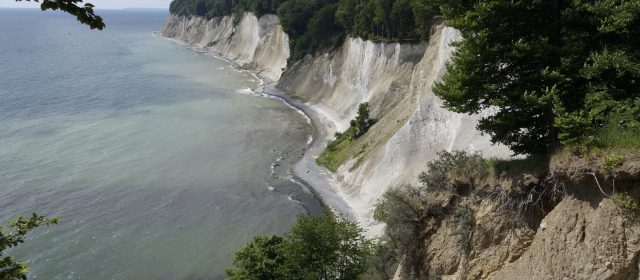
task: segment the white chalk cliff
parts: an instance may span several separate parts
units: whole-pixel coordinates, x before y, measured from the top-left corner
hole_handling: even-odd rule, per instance
[[[450,43],[460,39],[460,33],[455,29],[442,25],[434,26],[429,42],[420,44],[377,43],[356,38],[347,38],[341,48],[315,57],[308,56],[283,73],[289,56],[288,37],[279,24],[276,16],[266,15],[259,19],[248,12],[235,28],[231,17],[223,17],[210,20],[194,17],[169,16],[160,33],[164,36],[189,43],[217,55],[233,60],[242,67],[258,72],[262,76],[273,81],[278,81],[277,87],[288,95],[302,102],[332,122],[337,131],[345,131],[356,114],[359,103],[370,102],[372,114],[380,119],[360,141],[361,151],[340,168],[335,175],[339,183],[338,188],[360,222],[375,235],[381,229],[372,221],[372,212],[376,201],[388,188],[408,183],[416,183],[419,173],[424,170],[428,161],[435,158],[437,152],[444,150],[467,150],[480,152],[486,157],[506,157],[511,154],[506,147],[491,145],[489,138],[475,129],[479,117],[453,113],[442,108],[440,99],[433,94],[432,87],[442,76],[453,51]]]
[[[210,53],[233,61],[241,67],[256,72],[262,77],[271,82],[277,81],[287,65],[287,60],[289,56],[289,39],[279,23],[277,16],[273,15],[265,15],[259,19],[248,12],[235,27],[231,17],[219,17],[208,21],[204,18],[194,17],[169,16],[159,33],[163,36],[181,41],[203,49]]]
[[[274,15],[266,15],[259,19],[248,13],[235,27],[231,17],[216,18],[208,21],[202,18],[169,16],[159,34],[191,44],[213,54],[226,58],[272,82],[297,105],[304,104],[304,109],[325,131],[320,134],[329,138],[336,131],[344,131],[355,116],[359,103],[370,102],[372,115],[379,120],[367,133],[352,143],[348,158],[332,176],[326,176],[323,169],[314,164],[313,157],[329,139],[317,139],[294,171],[315,188],[334,209],[347,209],[371,235],[379,235],[383,227],[372,220],[372,213],[376,202],[389,188],[405,184],[417,184],[418,175],[440,151],[465,150],[481,153],[485,157],[507,158],[512,154],[505,146],[494,145],[475,128],[480,116],[453,113],[442,108],[442,102],[433,92],[433,87],[442,77],[454,51],[450,43],[462,39],[459,31],[441,24],[433,27],[427,44],[379,43],[348,37],[342,46],[331,51],[307,57],[286,68],[289,55],[289,39]],[[430,222],[420,226],[422,235],[416,251],[421,257],[416,270],[424,275],[438,275],[448,279],[640,279],[640,223],[628,223],[611,199],[600,196],[600,190],[589,196],[587,189],[597,189],[590,172],[597,172],[604,163],[589,158],[565,159],[560,155],[550,169],[552,187],[561,186],[566,196],[536,225],[514,227],[514,219],[519,220],[520,216],[512,211],[498,211],[503,205],[500,199],[486,200],[478,196],[462,196],[435,204],[456,210],[456,203],[473,209],[475,223],[468,255],[462,256],[455,245],[458,226],[454,211],[440,217],[440,222]],[[510,178],[495,183],[511,189],[543,182],[546,174],[520,174],[524,179]],[[635,155],[621,166],[635,190],[640,172],[639,157]],[[403,271],[400,267],[395,279],[400,279]],[[625,182],[621,179],[615,186],[622,188]],[[548,189],[543,189],[538,201]],[[560,185],[558,178],[566,178]]]
[[[340,50],[313,58],[309,56],[284,75],[278,85],[281,89],[315,108],[333,121],[339,131],[344,131],[354,117],[360,103],[369,102],[372,107],[372,114],[381,118],[360,141],[362,154],[357,155],[341,167],[336,174],[347,202],[351,205],[362,225],[375,232],[379,230],[371,218],[375,203],[388,188],[404,184],[416,184],[419,173],[425,170],[427,162],[435,158],[439,151],[463,150],[476,151],[487,157],[508,157],[511,153],[506,147],[491,145],[488,136],[484,136],[475,128],[479,117],[453,113],[442,108],[440,99],[434,95],[432,89],[435,83],[441,79],[453,51],[450,43],[461,38],[458,30],[442,25],[433,28],[429,43],[417,45],[376,43],[355,38],[348,38]]]

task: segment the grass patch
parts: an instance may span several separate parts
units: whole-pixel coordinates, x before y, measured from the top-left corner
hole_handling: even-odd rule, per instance
[[[213,40],[215,41],[212,41],[205,46],[207,47],[212,47],[218,44],[220,42],[217,40]]]
[[[640,151],[640,127],[635,123],[626,127],[610,123],[599,130],[595,137],[595,141],[599,147],[617,150],[621,150]]]
[[[325,167],[330,171],[335,173],[339,167],[343,164],[349,159],[350,155],[349,151],[351,150],[353,146],[355,141],[350,138],[352,128],[350,128],[344,133],[336,134],[336,139],[332,141],[328,144],[326,149],[320,154],[316,160],[317,164]]]
[[[336,133],[336,139],[330,142],[327,147],[319,156],[316,160],[317,164],[325,167],[334,174],[340,166],[345,163],[351,156],[351,152],[356,140],[368,132],[369,128],[374,125],[377,120],[370,118],[369,108],[369,104],[366,102],[359,105],[356,118],[350,122],[351,126],[343,133]],[[351,170],[360,165],[363,160],[363,154],[368,146],[366,144],[361,146],[354,156],[361,156]]]

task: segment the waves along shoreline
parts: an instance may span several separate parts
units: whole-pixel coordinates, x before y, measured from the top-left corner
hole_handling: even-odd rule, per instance
[[[154,35],[162,37],[173,43],[178,43],[187,46],[195,51],[203,53],[230,63],[236,70],[246,72],[252,74],[260,83],[258,87],[248,90],[243,90],[242,94],[250,94],[262,97],[275,99],[279,100],[302,115],[312,127],[313,133],[306,146],[306,151],[301,158],[291,167],[292,181],[302,186],[312,193],[326,208],[341,216],[350,220],[356,220],[356,215],[352,208],[341,195],[336,178],[324,168],[316,164],[315,160],[325,147],[329,140],[329,136],[334,134],[336,130],[331,121],[312,108],[308,106],[303,102],[290,97],[275,88],[275,82],[271,82],[269,78],[262,76],[259,71],[246,69],[240,65],[234,60],[215,53],[207,52],[196,45],[180,40],[165,36],[158,31]]]

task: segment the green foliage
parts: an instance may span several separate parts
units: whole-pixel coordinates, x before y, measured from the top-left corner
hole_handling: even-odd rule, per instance
[[[438,159],[432,161],[427,164],[427,171],[419,174],[419,181],[429,190],[453,190],[457,184],[463,184],[467,186],[474,187],[480,180],[485,178],[488,174],[486,161],[478,154],[470,154],[463,151],[443,152],[438,153]]]
[[[508,145],[516,154],[544,154],[552,152],[561,142],[567,145],[580,144],[585,141],[597,141],[600,130],[607,121],[618,116],[617,107],[628,113],[627,124],[638,123],[639,114],[632,115],[639,109],[637,99],[640,95],[640,28],[640,0],[620,1],[612,0],[590,1],[515,1],[491,0],[487,1],[449,1],[442,7],[448,24],[461,30],[465,39],[456,45],[458,49],[442,82],[436,86],[435,93],[443,99],[446,108],[460,113],[474,113],[487,108],[496,108],[497,113],[481,118],[479,129],[489,134],[494,142]]]
[[[354,120],[350,121],[351,126],[343,133],[336,133],[336,139],[328,143],[327,148],[320,154],[316,160],[317,164],[324,166],[332,172],[336,172],[337,169],[348,160],[351,155],[349,152],[353,149],[354,141],[364,135],[376,121],[370,117],[369,108],[369,104],[365,102],[359,105],[357,115]],[[358,154],[362,154],[366,148],[366,145],[361,145]]]
[[[400,251],[404,251],[415,242],[417,236],[419,227],[427,213],[420,190],[410,186],[404,186],[397,188],[393,188],[386,192],[376,206],[374,213],[374,220],[386,223],[385,234],[394,242],[394,246]]]
[[[226,270],[227,275],[234,279],[298,279],[303,280],[310,279],[358,279],[366,271],[373,244],[363,236],[363,231],[354,223],[336,218],[332,213],[325,213],[318,216],[299,216],[298,221],[285,237],[257,237],[244,248],[237,252],[234,261],[234,267]]]
[[[16,261],[12,256],[6,256],[6,250],[17,246],[25,242],[26,235],[32,230],[40,226],[45,225],[57,224],[60,219],[50,219],[33,213],[29,218],[19,217],[16,220],[10,221],[7,228],[0,227],[0,279],[7,280],[22,280],[27,279],[27,274],[28,268],[25,263]]]
[[[427,39],[429,35],[429,31],[432,24],[434,16],[439,15],[439,8],[438,1],[414,0],[341,0],[338,4],[338,8],[336,14],[336,20],[349,34],[369,39],[408,40]]]
[[[32,1],[37,3],[41,2],[40,7],[42,11],[51,10],[59,10],[66,13],[76,16],[76,18],[80,23],[88,25],[92,29],[96,29],[101,30],[105,28],[105,25],[102,18],[94,13],[94,5],[90,3],[86,3],[82,6],[77,4],[84,2],[81,0],[14,0],[17,2],[25,1],[30,2]]]
[[[636,214],[634,215],[640,214],[640,202],[628,194],[624,193],[616,193],[611,196],[614,203],[619,207],[625,211],[630,214]]]
[[[469,254],[471,247],[471,240],[472,234],[476,223],[474,210],[467,206],[462,206],[457,209],[455,220],[456,222],[456,245],[459,251],[465,254]]]
[[[424,244],[422,239],[428,230],[429,226],[433,226],[446,215],[445,203],[434,193],[428,192],[424,192],[422,188],[416,188],[409,185],[406,185],[388,190],[379,201],[374,211],[374,217],[377,221],[386,223],[385,234],[388,239],[384,252],[389,260],[386,265],[390,262],[397,261],[401,256],[404,267],[402,270],[414,272],[421,270],[424,263],[424,252],[419,250]],[[422,279],[418,274],[417,279]],[[379,263],[378,266],[385,263]]]
[[[366,39],[407,40],[428,39],[430,28],[434,18],[439,12],[439,1],[413,0],[232,0],[174,0],[170,6],[170,13],[181,15],[192,15],[209,18],[229,15],[233,15],[235,24],[239,23],[244,12],[249,11],[259,16],[266,14],[277,14],[285,31],[289,35],[291,54],[290,61],[294,62],[301,59],[306,55],[341,44],[346,34],[362,37]]]
[[[636,150],[640,149],[640,98],[636,98],[633,102],[611,102],[607,109],[608,113],[592,130],[592,135],[587,136],[591,141],[592,145],[599,148],[611,148],[621,150]]]
[[[327,4],[333,1],[288,0],[278,10],[278,15],[285,31],[291,38],[291,61],[296,61],[302,58],[307,54],[312,54],[316,51],[328,48],[341,43],[344,35],[342,27],[337,24],[335,18],[337,4]]]
[[[433,0],[429,1],[421,0],[409,0],[414,14],[416,28],[415,32],[421,39],[425,40],[429,38],[431,26],[435,23],[434,19],[436,15],[441,15],[440,10],[441,0]]]
[[[245,0],[241,1],[233,0],[174,0],[170,5],[170,11],[172,14],[183,15],[192,15],[209,18],[230,15],[234,14],[239,15],[246,11],[250,11],[254,13],[258,16],[269,13],[274,14],[281,1],[261,0]],[[272,5],[278,5],[274,8]]]
[[[356,118],[349,123],[353,129],[350,135],[350,139],[356,139],[368,132],[369,128],[375,124],[375,120],[370,118],[369,107],[368,101],[359,105]]]
[[[499,159],[486,159],[487,169],[492,172],[497,176],[507,177],[512,176],[518,176],[524,174],[543,174],[548,171],[549,163],[549,156],[531,156],[524,158],[509,159],[505,160]]]
[[[349,128],[348,130],[343,133],[336,133],[336,139],[330,142],[329,143],[324,151],[320,154],[316,160],[317,164],[325,167],[330,171],[335,173],[340,166],[347,161],[350,156],[349,152],[352,148],[354,144],[350,137],[353,129]]]
[[[610,154],[604,157],[604,162],[603,166],[604,170],[608,173],[611,173],[614,169],[619,167],[623,164],[625,159],[624,156],[623,156],[616,154]]]
[[[369,265],[369,271],[363,275],[362,279],[373,280],[388,280],[393,278],[400,262],[402,258],[403,252],[397,250],[397,246],[395,245],[395,241],[391,240],[387,235],[379,238],[377,242],[373,245],[372,252],[372,256]]]
[[[257,280],[280,279],[285,279],[282,269],[286,257],[282,255],[282,248],[284,241],[283,237],[275,236],[267,237],[261,236],[257,236],[244,248],[236,252],[233,263],[234,268],[225,270],[225,273],[229,276],[231,280]]]

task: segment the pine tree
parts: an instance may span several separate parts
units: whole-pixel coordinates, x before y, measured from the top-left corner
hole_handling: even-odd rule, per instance
[[[629,105],[631,111],[636,98],[640,98],[640,27],[640,0],[617,1],[613,0],[585,1],[554,0],[550,1],[519,1],[497,0],[483,1],[455,0],[442,7],[448,24],[462,31],[464,40],[456,44],[458,49],[441,83],[436,86],[435,93],[444,100],[445,107],[453,111],[472,114],[484,109],[493,109],[497,112],[480,120],[479,129],[489,134],[493,142],[505,144],[518,154],[543,154],[553,151],[561,143],[580,142],[585,136],[593,135],[603,120],[608,118],[614,108],[620,105]]]

